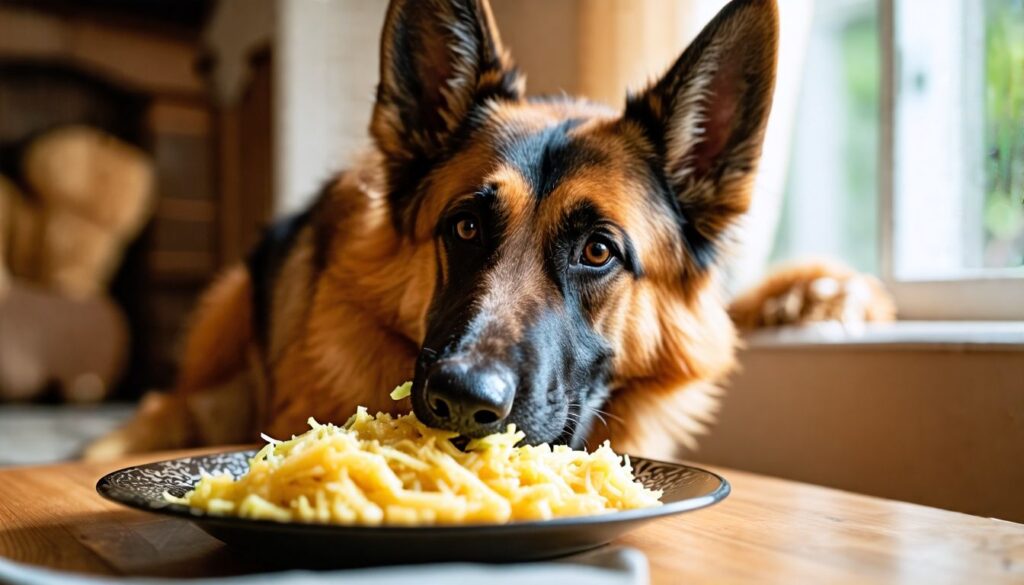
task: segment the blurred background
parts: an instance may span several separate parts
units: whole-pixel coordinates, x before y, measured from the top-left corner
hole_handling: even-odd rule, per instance
[[[1006,489],[977,496],[988,485],[1024,485],[1024,470],[1007,463],[1024,457],[1024,69],[1024,0],[781,0],[782,28],[778,86],[754,203],[728,282],[733,291],[752,283],[774,264],[815,255],[837,259],[881,278],[895,296],[904,322],[883,330],[827,329],[769,333],[749,340],[714,432],[693,459],[962,510],[1024,520],[1024,505]],[[172,384],[180,335],[197,295],[218,271],[242,258],[270,218],[302,208],[320,186],[364,146],[377,73],[378,38],[386,0],[0,0],[0,465],[47,462],[75,456],[84,441],[118,424],[143,392]],[[499,26],[534,95],[565,92],[616,104],[664,70],[723,4],[724,0],[491,0]],[[949,469],[965,465],[971,472],[950,481]]]

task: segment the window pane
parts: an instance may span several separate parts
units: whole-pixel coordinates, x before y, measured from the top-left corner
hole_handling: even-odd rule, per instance
[[[985,172],[984,234],[982,260],[983,266],[999,268],[1024,265],[1024,0],[985,0],[985,116],[984,120]]]
[[[773,261],[810,256],[825,256],[842,259],[859,270],[876,272],[878,264],[878,165],[880,65],[878,8],[876,0],[819,0],[816,4],[810,39],[808,45],[783,211],[772,256]]]
[[[901,279],[957,278],[980,275],[987,269],[1020,267],[1024,258],[1024,44],[1024,0],[933,0],[897,0],[895,14],[897,60],[894,153],[894,275]]]

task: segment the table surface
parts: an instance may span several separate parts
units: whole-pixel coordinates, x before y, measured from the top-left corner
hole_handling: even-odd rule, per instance
[[[706,510],[655,521],[617,541],[644,551],[650,563],[653,583],[740,583],[744,582],[815,583],[986,583],[1009,582],[1024,583],[1024,525],[973,516],[731,470],[718,470],[730,480],[734,491],[724,502]],[[179,453],[136,457],[105,464],[68,464],[0,470],[0,556],[24,563],[93,574],[186,577],[245,574],[261,570],[187,521],[126,509],[98,497],[93,486],[102,475],[117,468],[185,454]]]

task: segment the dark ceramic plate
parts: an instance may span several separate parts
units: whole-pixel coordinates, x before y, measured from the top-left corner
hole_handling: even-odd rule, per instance
[[[347,566],[394,563],[457,561],[512,562],[561,556],[600,546],[643,523],[662,517],[707,507],[725,498],[731,490],[728,482],[718,475],[695,467],[631,457],[635,475],[647,488],[664,490],[662,506],[607,514],[504,524],[413,527],[371,527],[288,523],[206,515],[181,505],[167,503],[163,497],[164,491],[180,497],[197,483],[201,470],[209,473],[228,472],[238,477],[248,469],[248,460],[256,452],[249,450],[170,460],[122,469],[106,475],[97,483],[97,491],[105,498],[137,509],[188,519],[213,536],[246,552],[286,560],[289,566]]]

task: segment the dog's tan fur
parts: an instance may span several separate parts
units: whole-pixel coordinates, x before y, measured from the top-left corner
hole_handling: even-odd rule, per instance
[[[388,165],[411,156],[410,148],[434,149],[443,137],[428,132],[409,134],[389,96],[387,67],[370,131],[378,146],[338,179],[316,205],[312,221],[299,232],[272,290],[269,339],[257,350],[250,322],[253,281],[243,268],[232,269],[204,296],[186,343],[179,386],[173,395],[150,398],[132,424],[94,445],[87,455],[98,458],[151,448],[252,441],[261,430],[282,437],[304,430],[307,417],[343,422],[360,404],[374,411],[409,411],[408,399],[393,403],[387,392],[411,377],[426,331],[428,312],[439,271],[444,279],[450,269],[434,234],[444,209],[482,184],[498,185],[507,236],[480,303],[505,325],[488,343],[510,343],[518,338],[516,307],[555,293],[542,274],[539,241],[573,205],[584,200],[631,234],[643,265],[643,278],[618,278],[590,311],[591,326],[607,341],[613,353],[609,425],[595,429],[592,439],[610,438],[618,450],[668,456],[680,443],[690,446],[714,415],[719,383],[733,367],[736,332],[716,286],[717,271],[687,255],[676,221],[654,205],[637,178],[636,159],[641,129],[610,109],[582,102],[536,103],[522,99],[487,102],[487,125],[480,133],[533,132],[569,118],[586,120],[570,131],[603,156],[604,164],[567,178],[539,203],[521,172],[503,162],[492,141],[472,140],[431,172],[417,208],[403,233],[396,227],[388,194]],[[707,239],[721,238],[747,208],[769,104],[777,38],[777,9],[771,0],[748,1],[682,57],[697,78],[686,96],[684,123],[667,138],[667,148],[693,164],[667,170],[684,194],[698,231]],[[700,173],[705,149],[717,156],[727,145],[698,143],[700,124],[729,124],[737,103],[702,118],[702,102],[721,80],[719,68],[698,58],[734,50],[746,45],[733,73],[761,76],[768,84],[750,88],[757,100],[749,139],[730,147],[723,174]],[[498,68],[475,72],[479,88],[500,82],[510,65],[495,31],[485,40]],[[662,97],[676,81],[668,78],[634,99],[637,107],[661,116],[667,104]],[[442,118],[449,132],[469,107],[456,85],[448,86]],[[386,61],[397,14],[404,2],[393,2],[382,43]],[[481,2],[482,17],[493,31],[489,8]]]

